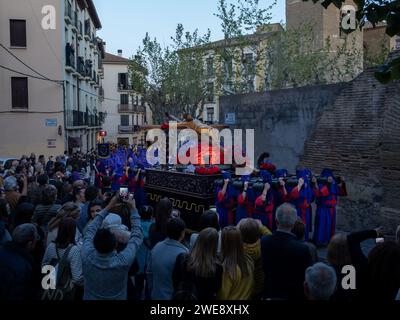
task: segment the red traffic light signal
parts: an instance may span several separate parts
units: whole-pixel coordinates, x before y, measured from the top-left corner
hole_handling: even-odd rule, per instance
[[[106,137],[107,136],[107,132],[105,131],[100,131],[100,136],[102,137]]]

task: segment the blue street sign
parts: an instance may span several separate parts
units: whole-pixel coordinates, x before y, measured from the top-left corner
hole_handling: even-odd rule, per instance
[[[46,119],[45,122],[45,126],[48,127],[57,127],[57,119]]]

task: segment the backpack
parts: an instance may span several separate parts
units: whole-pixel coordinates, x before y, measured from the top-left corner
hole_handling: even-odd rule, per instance
[[[177,274],[181,274],[181,277],[177,283],[174,287],[174,291],[173,293],[172,300],[179,301],[193,301],[198,300],[198,294],[196,286],[193,278],[191,274],[187,270],[187,261],[188,255],[183,253],[177,257],[176,264],[173,271]]]
[[[56,288],[55,290],[45,290],[43,297],[43,300],[74,300],[76,288],[72,282],[72,274],[70,264],[68,257],[73,245],[70,245],[64,253],[62,257],[60,257],[57,246],[55,247],[57,258],[52,259],[50,264],[55,268]]]

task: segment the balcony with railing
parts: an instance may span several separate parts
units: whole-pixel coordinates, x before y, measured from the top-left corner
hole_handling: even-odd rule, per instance
[[[82,127],[87,126],[87,123],[86,114],[87,113],[76,110],[68,110],[67,113],[67,127],[69,128],[78,127]]]
[[[78,37],[81,41],[83,38],[83,25],[81,21],[79,21],[77,25],[78,27]]]
[[[94,86],[95,88],[99,88],[100,86],[100,78],[99,74],[95,74],[94,81]]]
[[[100,112],[98,115],[97,113],[93,114],[89,113],[89,111],[84,112],[76,110],[68,110],[67,113],[67,128],[86,127],[101,127],[101,126],[104,122],[106,115],[107,114]]]
[[[93,77],[93,64],[91,60],[87,59],[85,62],[85,69],[84,76],[86,81],[91,81]]]
[[[92,78],[93,84],[96,84],[97,82],[97,72],[95,71],[93,71],[93,77]]]
[[[104,89],[105,88],[101,87],[99,89],[99,96],[102,101],[104,100]]]
[[[91,37],[90,44],[89,44],[91,48],[94,48],[97,44],[97,40],[94,34],[95,33],[91,33]]]
[[[105,74],[104,73],[104,68],[102,60],[100,56],[99,55],[98,62],[98,69],[99,75]]]
[[[127,83],[118,83],[117,87],[118,91],[129,91],[133,90],[133,86],[131,84]]]
[[[81,78],[82,80],[85,75],[85,61],[83,57],[82,56],[78,56],[77,61],[77,66],[76,70],[80,78]]]
[[[75,69],[75,51],[72,46],[68,43],[67,42],[65,50],[66,58],[66,66],[65,68],[67,72],[73,72]]]
[[[107,116],[107,113],[105,112],[99,112],[99,118],[100,126],[103,125]]]
[[[87,125],[90,127],[101,127],[100,120],[97,114],[86,114],[87,120]]]
[[[85,22],[85,31],[84,36],[85,40],[90,41],[91,39],[91,30],[90,21],[88,18]]]
[[[145,107],[140,105],[124,104],[119,104],[118,107],[118,112],[121,113],[144,113],[146,112]]]
[[[73,16],[72,27],[72,31],[76,33],[78,32],[78,12],[76,11],[74,11]]]
[[[64,18],[66,23],[68,24],[72,24],[73,22],[72,6],[70,2],[68,1],[66,1],[65,4],[65,13]]]
[[[140,127],[136,125],[134,126],[126,126],[120,125],[119,124],[118,129],[119,134],[130,134],[135,133],[140,131]]]

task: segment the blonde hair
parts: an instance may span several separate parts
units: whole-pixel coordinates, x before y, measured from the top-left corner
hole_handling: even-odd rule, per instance
[[[342,234],[337,234],[330,240],[327,251],[327,259],[330,264],[335,266],[339,266],[348,265],[352,264],[350,252],[348,244],[347,237],[345,234],[341,233]]]
[[[57,213],[56,217],[55,217],[49,222],[48,227],[49,231],[50,231],[58,227],[59,223],[60,223],[61,219],[69,217],[75,219],[75,220],[79,218],[80,216],[80,207],[74,203],[73,202],[70,202],[66,203],[61,207]]]
[[[238,267],[243,278],[249,277],[250,273],[248,262],[248,258],[246,257],[240,231],[235,227],[225,227],[222,232],[221,249],[222,263],[224,271],[235,281],[238,277]]]

